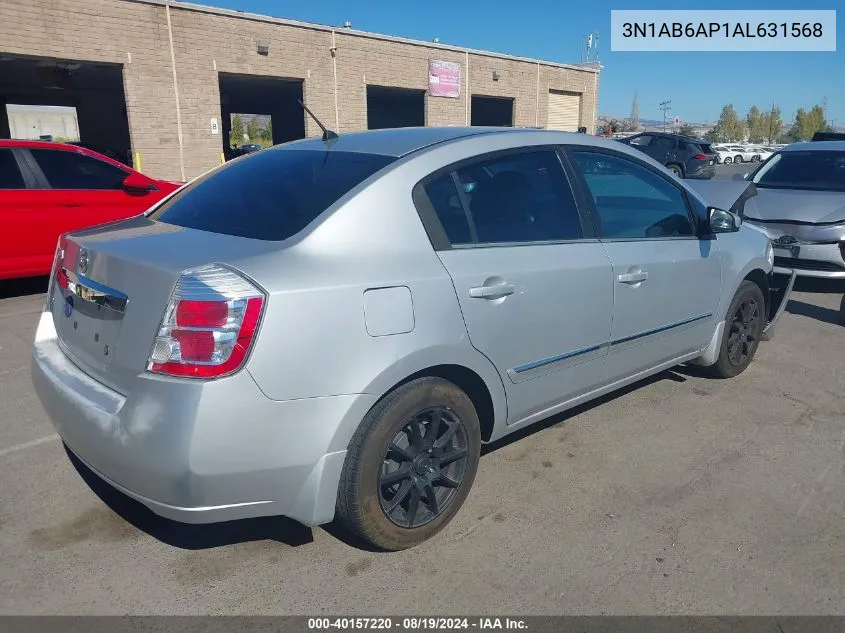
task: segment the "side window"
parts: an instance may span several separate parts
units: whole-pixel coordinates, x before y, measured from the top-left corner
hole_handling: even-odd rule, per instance
[[[630,145],[635,145],[641,147],[649,145],[653,139],[653,137],[646,135],[640,135],[642,136],[635,137],[630,140]]]
[[[599,236],[608,239],[643,239],[691,236],[695,233],[685,198],[679,189],[655,172],[630,160],[618,156],[586,151],[572,151],[572,158],[583,175],[594,200],[599,222]]]
[[[25,189],[26,185],[14,155],[10,149],[0,149],[0,190],[21,189]]]
[[[670,150],[675,148],[675,140],[671,138],[667,137],[656,137],[654,141],[651,145],[656,148],[663,150]]]
[[[583,233],[580,219],[572,192],[555,150],[539,150],[500,156],[461,167],[428,183],[425,188],[431,203],[452,244],[529,242],[571,240],[583,238]],[[455,179],[460,184],[461,192],[455,188]]]
[[[30,149],[31,153],[40,167],[52,189],[79,190],[116,190],[121,188],[121,184],[128,174],[122,170],[108,163],[86,155],[70,151],[45,149]]]

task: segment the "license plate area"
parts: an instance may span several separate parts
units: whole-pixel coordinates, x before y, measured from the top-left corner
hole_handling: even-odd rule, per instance
[[[52,305],[53,317],[59,339],[70,353],[93,368],[103,370],[109,366],[115,354],[123,319],[125,304],[125,296],[97,284],[87,283],[87,280],[73,278],[66,289],[55,284]],[[97,289],[92,291],[92,285]]]

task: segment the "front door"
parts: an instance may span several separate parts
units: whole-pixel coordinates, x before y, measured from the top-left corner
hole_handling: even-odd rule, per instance
[[[601,379],[611,327],[613,285],[610,263],[601,244],[585,231],[556,149],[530,148],[479,158],[436,175],[424,187],[452,246],[437,253],[452,278],[472,345],[489,358],[500,373],[508,398],[508,424],[519,422],[594,388]]]
[[[714,308],[718,305],[721,282],[720,254],[716,240],[697,236],[697,223],[682,189],[668,178],[644,163],[621,154],[585,148],[571,150],[571,157],[592,196],[596,230],[613,266],[614,298],[614,318],[607,365],[607,382],[629,377],[703,348],[709,343],[717,321]]]

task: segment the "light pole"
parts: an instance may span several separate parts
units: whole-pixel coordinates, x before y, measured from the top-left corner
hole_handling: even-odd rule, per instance
[[[663,113],[663,132],[666,132],[667,117],[667,113],[671,108],[671,100],[667,100],[660,103],[660,109]]]

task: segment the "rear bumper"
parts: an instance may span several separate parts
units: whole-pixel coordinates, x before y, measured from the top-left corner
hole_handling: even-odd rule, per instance
[[[378,397],[367,395],[347,395],[283,401],[268,400],[246,371],[219,381],[205,382],[165,379],[145,374],[139,376],[128,397],[111,390],[78,369],[59,348],[50,312],[41,314],[33,356],[32,376],[35,389],[52,423],[71,452],[108,483],[164,517],[187,523],[205,523],[268,515],[284,515],[311,526],[333,520],[337,488],[350,434]]]
[[[687,164],[687,170],[685,173],[685,178],[696,179],[712,179],[715,175],[715,165],[691,165]]]

